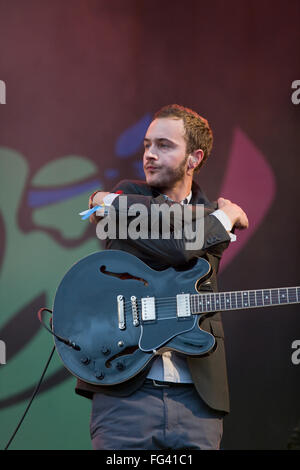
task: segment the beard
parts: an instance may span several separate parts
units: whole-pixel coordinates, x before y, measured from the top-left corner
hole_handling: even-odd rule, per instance
[[[146,180],[149,185],[158,189],[162,192],[173,188],[179,181],[183,180],[186,170],[186,163],[188,158],[188,154],[183,161],[175,168],[169,169],[171,168],[164,167],[160,168],[153,176],[152,174],[150,178],[146,176]]]

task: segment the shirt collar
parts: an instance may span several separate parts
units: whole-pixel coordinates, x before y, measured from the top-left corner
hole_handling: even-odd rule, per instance
[[[184,204],[189,204],[191,200],[192,196],[192,190],[191,190],[187,197],[183,200],[179,202],[179,203],[183,205]],[[167,200],[174,202],[176,201],[174,201],[166,195],[163,194],[163,197]]]

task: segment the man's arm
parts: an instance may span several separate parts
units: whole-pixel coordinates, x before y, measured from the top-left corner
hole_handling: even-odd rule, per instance
[[[213,216],[213,209],[206,209],[204,216],[204,242],[202,247],[194,250],[191,249],[187,250],[183,239],[148,239],[122,240],[124,249],[134,248],[148,257],[153,258],[159,258],[162,262],[162,258],[171,265],[184,263],[197,256],[202,256],[207,251],[219,257],[230,242],[229,232],[234,225],[238,228],[246,228],[248,225],[247,217],[240,207],[230,201],[219,197],[218,202],[218,211],[222,211],[229,224],[225,229],[222,222]],[[131,205],[137,203],[143,204],[147,209],[147,213],[151,214],[151,204],[167,204],[162,196],[155,197],[141,194],[146,191],[139,191],[138,187],[130,182],[125,181],[115,187],[114,191],[120,190],[127,195],[127,206],[125,210],[127,212]],[[106,197],[110,198],[111,193],[105,192],[98,192],[90,203],[92,205],[100,205]],[[118,200],[116,198],[112,204],[118,214]],[[94,217],[92,222],[98,222],[101,217]],[[112,240],[109,247],[113,249],[115,244]],[[132,220],[128,217],[128,223]],[[188,206],[192,210],[193,206]]]
[[[151,197],[149,191],[149,196],[145,196],[144,192],[146,187],[145,184],[141,192],[135,183],[131,181],[123,180],[114,187],[112,193],[99,191],[93,194],[93,198],[90,197],[89,202],[89,209],[96,205],[101,205],[104,198],[117,191],[120,191],[125,194],[133,196],[140,195],[145,197],[147,199],[139,198],[133,202],[141,202],[145,204],[160,203],[162,199],[159,197]],[[232,227],[239,229],[247,229],[249,224],[247,216],[243,210],[236,204],[227,199],[219,198],[217,202],[219,212],[220,210],[224,212],[230,220],[231,226],[230,231]],[[101,217],[91,216],[91,222],[97,223]],[[109,204],[111,204],[112,200],[109,200]]]

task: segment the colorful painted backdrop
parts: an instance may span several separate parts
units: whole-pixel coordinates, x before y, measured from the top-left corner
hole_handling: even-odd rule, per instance
[[[208,119],[214,131],[214,150],[197,179],[211,200],[223,196],[240,204],[249,215],[250,230],[238,234],[238,241],[230,246],[222,262],[220,277],[220,290],[253,289],[299,285],[299,191],[300,105],[292,85],[300,76],[300,2],[296,0],[211,1],[143,0],[42,0],[0,0],[0,80],[5,84],[0,101],[0,340],[6,344],[6,364],[0,365],[0,448],[4,447],[23,412],[51,351],[53,340],[36,318],[39,307],[51,307],[57,286],[64,274],[78,259],[102,248],[92,226],[80,220],[78,213],[86,208],[89,194],[99,187],[108,190],[122,178],[143,179],[141,160],[144,133],[155,111],[166,103],[178,103],[193,108]],[[285,449],[300,418],[300,366],[292,361],[292,343],[300,338],[300,309],[298,305],[223,313],[226,340],[232,411],[225,421],[223,449]],[[11,446],[12,449],[90,449],[89,428],[90,402],[74,394],[74,381],[55,354],[38,396]]]

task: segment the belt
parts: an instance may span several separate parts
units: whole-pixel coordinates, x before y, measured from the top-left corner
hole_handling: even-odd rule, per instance
[[[147,378],[145,381],[145,383],[150,384],[155,387],[158,388],[165,388],[189,386],[194,386],[194,384],[192,383],[173,382],[167,382],[151,379]]]

